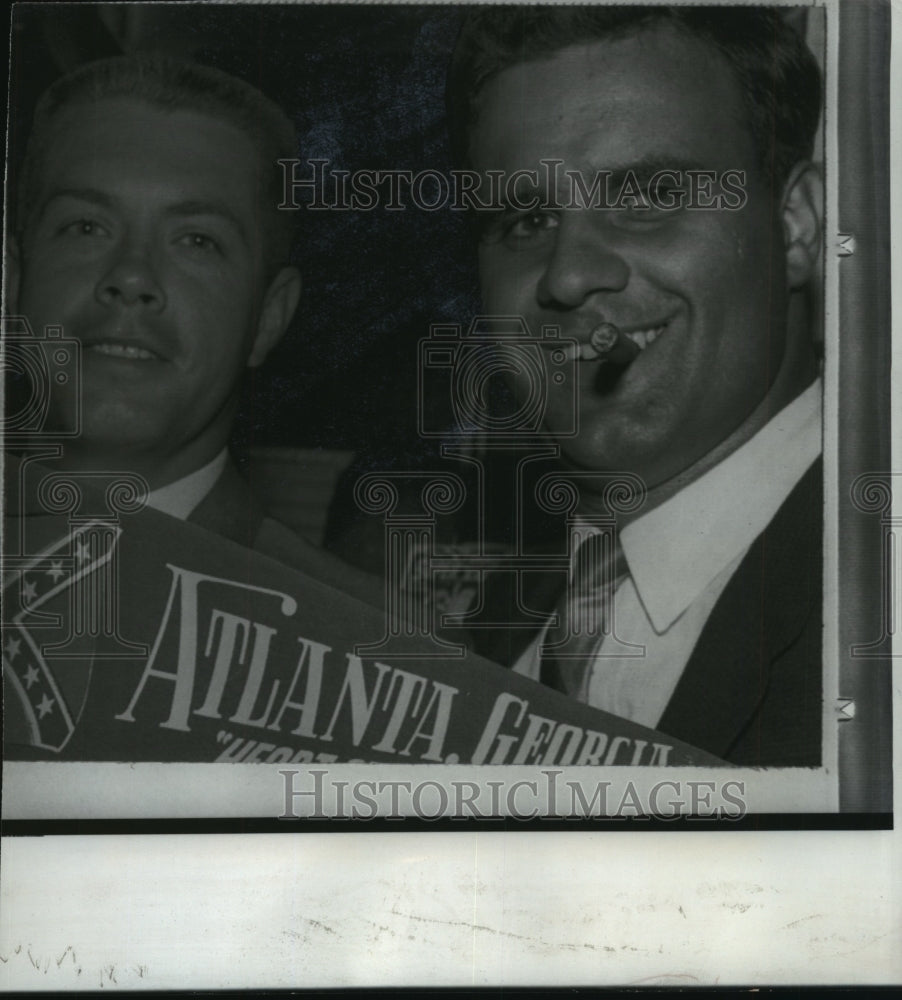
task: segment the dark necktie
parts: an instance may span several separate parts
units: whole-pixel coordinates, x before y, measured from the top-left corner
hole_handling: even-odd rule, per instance
[[[644,648],[620,641],[613,634],[614,615],[613,610],[614,591],[628,573],[625,557],[617,535],[612,531],[603,531],[589,536],[578,547],[570,583],[555,606],[556,623],[549,628],[542,649],[540,676],[542,682],[582,702],[587,702],[592,662],[602,641],[615,642],[611,655],[643,655]]]

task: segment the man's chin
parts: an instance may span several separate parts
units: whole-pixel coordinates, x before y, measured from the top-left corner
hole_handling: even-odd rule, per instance
[[[577,441],[568,441],[564,440],[559,442],[561,446],[561,457],[562,465],[569,470],[585,472],[594,472],[613,475],[621,472],[636,475],[640,466],[634,454],[628,458],[611,449],[596,449],[580,445]]]
[[[90,435],[84,435],[64,445],[63,460],[66,467],[95,470],[120,471],[141,471],[146,464],[147,457],[154,454],[154,449],[147,440],[136,437],[121,436],[114,438],[108,436],[97,438]]]
[[[562,465],[569,471],[603,475],[606,482],[619,476],[632,479],[638,477],[649,489],[668,476],[668,471],[654,448],[640,448],[637,441],[624,440],[611,434],[577,434],[570,437],[559,438]]]
[[[165,450],[166,444],[171,441],[172,433],[164,427],[148,425],[146,415],[141,419],[132,413],[119,409],[112,413],[106,410],[104,414],[85,414],[80,435],[64,445],[64,449],[84,467],[126,470],[142,466],[146,456]]]
[[[580,505],[587,510],[593,508],[597,499],[607,496],[616,496],[620,507],[619,511],[606,511],[634,515],[640,508],[647,509],[662,502],[706,470],[699,467],[700,458],[671,446],[654,448],[646,441],[646,447],[632,446],[619,447],[608,439],[603,442],[598,439],[585,439],[577,436],[568,441],[561,440],[561,459],[564,470],[573,474],[577,481],[584,477],[584,484],[580,489]],[[637,491],[645,495],[642,502],[637,508],[627,495]],[[618,491],[616,484],[619,479],[621,487]]]

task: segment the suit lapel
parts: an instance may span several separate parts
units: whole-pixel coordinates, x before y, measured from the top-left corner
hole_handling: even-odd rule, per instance
[[[264,519],[264,512],[250,488],[238,472],[233,463],[229,460],[213,487],[189,517],[188,521],[247,547],[253,548]]]
[[[756,712],[766,694],[772,663],[798,639],[811,615],[820,613],[822,566],[822,468],[820,460],[811,467],[762,534],[754,542],[714,608],[658,726],[662,731],[724,757]]]

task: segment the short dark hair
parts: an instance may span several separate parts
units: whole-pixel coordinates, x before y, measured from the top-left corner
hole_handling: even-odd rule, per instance
[[[777,9],[760,7],[610,6],[533,6],[517,7],[486,5],[470,11],[464,21],[453,55],[447,86],[448,117],[454,156],[460,164],[468,164],[470,135],[480,112],[479,98],[486,83],[498,73],[517,64],[549,57],[569,45],[634,35],[647,26],[662,23],[707,42],[725,57],[739,84],[762,175],[781,188],[796,162],[810,159],[821,110],[821,79],[816,60],[797,32]]]
[[[154,52],[114,57],[88,63],[55,81],[43,94],[37,106],[23,163],[16,207],[15,233],[22,237],[40,195],[42,180],[41,174],[53,120],[64,108],[111,98],[134,98],[165,111],[185,110],[207,114],[233,126],[245,133],[253,142],[268,173],[262,195],[266,207],[266,268],[272,272],[288,261],[294,234],[294,215],[276,208],[282,199],[281,172],[277,160],[297,157],[297,135],[293,124],[276,104],[247,82],[206,65]]]

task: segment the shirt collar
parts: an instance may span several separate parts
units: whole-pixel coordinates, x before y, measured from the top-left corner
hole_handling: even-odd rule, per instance
[[[147,500],[147,506],[185,521],[209,492],[224,469],[227,459],[227,449],[223,448],[211,461],[199,469],[175,481],[149,493]]]
[[[619,535],[634,584],[652,624],[658,633],[666,630],[694,602],[720,573],[742,556],[772,518],[821,451],[821,381],[817,380],[743,445],[707,473],[668,500],[626,526]]]

